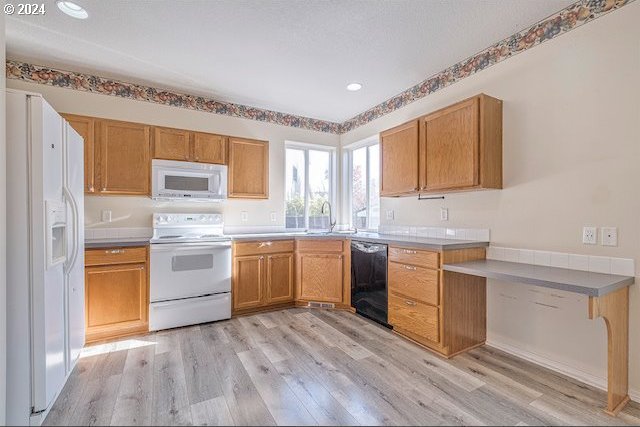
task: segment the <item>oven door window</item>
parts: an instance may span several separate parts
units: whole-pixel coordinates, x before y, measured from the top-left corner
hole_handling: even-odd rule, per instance
[[[172,257],[172,271],[177,272],[199,270],[209,270],[213,268],[213,264],[214,258],[212,254],[195,254],[193,255],[177,255]]]
[[[209,190],[209,176],[194,176],[172,175],[164,175],[164,188],[168,190],[190,192],[205,192]]]

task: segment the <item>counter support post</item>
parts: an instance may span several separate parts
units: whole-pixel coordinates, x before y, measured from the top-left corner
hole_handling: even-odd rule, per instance
[[[606,412],[614,416],[618,414],[629,401],[628,390],[629,329],[629,288],[625,287],[614,292],[598,297],[589,297],[589,319],[595,319],[602,316],[606,324],[608,340],[608,400]]]

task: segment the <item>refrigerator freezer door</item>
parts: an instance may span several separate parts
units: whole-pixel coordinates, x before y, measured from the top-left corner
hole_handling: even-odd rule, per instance
[[[31,356],[32,362],[32,404],[35,413],[44,410],[51,404],[63,385],[66,377],[65,360],[65,319],[64,276],[62,263],[47,268],[46,232],[42,229],[47,222],[44,217],[45,201],[63,204],[63,121],[56,111],[40,97],[33,96],[29,98],[29,107],[31,135],[31,187],[30,191],[31,217],[31,251],[33,275],[31,312],[32,316],[31,332],[32,340]]]
[[[65,265],[65,288],[67,320],[66,361],[66,372],[70,373],[78,359],[85,342],[85,314],[84,285],[84,142],[81,136],[74,131],[69,124],[65,122],[64,169],[64,190],[67,208],[67,245],[69,253],[68,259]]]

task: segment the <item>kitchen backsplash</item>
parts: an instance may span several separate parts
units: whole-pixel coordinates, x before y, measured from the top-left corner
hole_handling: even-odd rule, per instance
[[[382,234],[422,237],[464,240],[490,241],[490,229],[458,228],[433,227],[413,226],[391,225],[380,224],[378,232]]]
[[[555,267],[609,274],[613,274],[629,276],[635,276],[635,263],[633,259],[598,256],[591,256],[576,254],[546,251],[521,249],[490,246],[487,250],[487,259]]]

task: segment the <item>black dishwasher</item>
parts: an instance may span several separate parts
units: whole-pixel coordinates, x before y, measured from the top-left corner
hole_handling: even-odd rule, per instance
[[[387,245],[357,241],[352,241],[351,246],[351,303],[357,313],[373,320],[389,328],[387,316],[388,310],[387,279]]]

